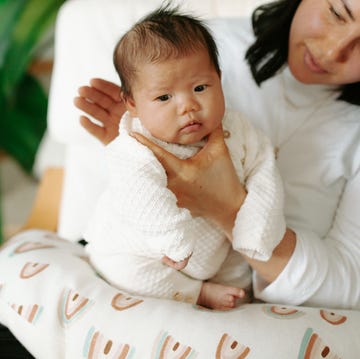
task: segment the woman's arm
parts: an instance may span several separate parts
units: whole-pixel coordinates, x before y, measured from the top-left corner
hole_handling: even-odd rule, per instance
[[[137,140],[151,149],[162,164],[166,170],[168,178],[168,188],[174,192],[178,200],[178,205],[189,209],[193,215],[209,218],[220,226],[226,234],[229,240],[233,240],[232,232],[237,214],[246,196],[246,190],[239,180],[223,138],[222,129],[219,128],[210,135],[206,146],[195,156],[186,160],[181,160],[177,158],[139,134],[132,134]],[[288,228],[280,244],[275,249],[271,258],[266,262],[252,259],[244,256],[250,265],[265,282],[270,283],[275,280],[285,267],[292,255],[296,242],[296,234]]]
[[[358,218],[360,198],[360,172],[347,183],[333,223],[333,227],[326,238],[321,238],[310,230],[295,228],[288,230],[268,261],[264,262],[245,258],[256,272],[255,292],[258,297],[266,301],[300,304],[305,302],[310,305],[319,305],[331,307],[360,308],[360,286],[356,284],[360,282],[360,241],[359,237],[360,229]],[[206,146],[194,157],[187,160],[180,160],[138,135],[134,135],[138,140],[149,147],[156,155],[168,173],[168,186],[177,196],[179,206],[188,208],[195,215],[208,217],[219,225],[231,240],[235,218],[246,196],[246,191],[238,180],[222,137],[222,131],[218,130],[211,135]],[[93,90],[104,96],[108,96],[111,103],[115,102],[116,106],[109,106],[105,112],[101,112],[101,97],[98,99],[92,92],[88,99],[90,104],[84,103],[79,108],[91,114],[104,124],[105,130],[84,126],[87,130],[105,144],[118,135],[117,124],[107,129],[108,115],[118,111],[115,121],[119,120],[119,102],[110,93],[118,92],[119,88],[111,83],[109,89],[103,80],[95,80]],[[97,107],[91,105],[92,101],[99,106],[101,115],[96,115]]]
[[[326,306],[330,308],[360,308],[360,237],[360,227],[358,219],[360,196],[360,171],[347,182],[334,219],[333,225],[326,238],[321,238],[311,230],[305,228],[287,229],[281,241],[274,251],[271,258],[267,262],[244,257],[256,273],[254,290],[256,297],[268,302],[279,302],[297,305],[305,303],[312,306]],[[234,179],[228,153],[223,148],[222,131],[216,131],[209,139],[206,147],[196,155],[196,161],[171,158],[168,153],[136,134],[134,136],[153,151],[165,168],[169,176],[168,186],[180,199],[180,204],[197,214],[214,220],[232,241],[232,231],[236,215],[245,199],[246,193],[241,185]],[[198,190],[202,195],[197,198]],[[201,171],[197,168],[201,163]]]
[[[245,256],[245,258],[252,268],[256,271],[258,276],[260,276],[265,283],[272,283],[276,279],[286,266],[294,251],[296,244],[296,233],[287,227],[284,237],[278,245],[274,250],[271,258],[267,262],[256,260]]]
[[[92,121],[86,116],[80,116],[80,124],[91,134],[104,144],[110,143],[118,134],[118,129],[120,120],[125,111],[125,106],[121,97],[121,88],[115,84],[102,79],[92,79],[90,82],[90,86],[83,86],[79,88],[79,96],[74,99],[75,106],[81,110],[97,119],[102,125],[97,124]]]
[[[360,199],[360,171],[358,170],[346,183],[333,220],[331,228],[324,238],[320,236],[309,228],[295,228],[297,239],[293,255],[289,263],[277,279],[268,286],[257,279],[254,288],[257,297],[266,301],[278,302],[280,301],[295,305],[305,303],[310,306],[323,306],[331,308],[360,308],[360,225],[359,221]]]

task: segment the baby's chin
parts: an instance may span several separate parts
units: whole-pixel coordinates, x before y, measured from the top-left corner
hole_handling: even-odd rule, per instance
[[[193,146],[202,147],[205,143],[206,142],[209,135],[208,133],[207,135],[199,137],[200,138],[192,139],[182,139],[177,142],[175,142],[179,145],[184,145]]]

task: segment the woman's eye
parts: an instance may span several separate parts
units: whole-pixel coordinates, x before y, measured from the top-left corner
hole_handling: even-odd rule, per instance
[[[345,18],[330,4],[329,6],[329,10],[331,13],[336,19],[337,20],[341,22],[346,22]]]
[[[156,98],[158,100],[162,102],[164,102],[170,99],[170,95],[166,94],[167,95],[162,95]]]
[[[200,86],[196,86],[194,90],[196,92],[201,92],[205,90],[207,86],[208,85],[198,85]]]

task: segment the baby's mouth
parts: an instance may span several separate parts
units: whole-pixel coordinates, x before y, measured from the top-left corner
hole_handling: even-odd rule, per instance
[[[198,131],[201,127],[202,126],[200,122],[196,121],[191,121],[183,127],[182,127],[180,131],[184,133],[189,133],[193,132]]]

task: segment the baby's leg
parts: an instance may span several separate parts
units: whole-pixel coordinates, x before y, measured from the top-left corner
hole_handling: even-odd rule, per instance
[[[246,295],[246,291],[241,288],[210,282],[203,282],[201,290],[197,303],[198,304],[205,307],[218,310],[227,310],[236,307],[238,300],[242,300]]]
[[[113,256],[108,255],[92,257],[92,262],[97,270],[108,282],[122,290],[134,295],[150,296],[153,297],[171,299],[188,302],[195,304],[201,291],[202,281],[191,278],[181,272],[174,269],[161,262],[161,259],[156,259],[128,254],[119,253]]]
[[[235,251],[231,248],[230,248],[227,256],[217,273],[211,279],[212,282],[220,283],[236,287],[247,288],[251,285],[252,277],[251,269],[249,265],[245,260],[240,253]]]
[[[252,300],[251,270],[249,265],[239,253],[230,248],[228,255],[217,274],[208,281],[210,282],[221,285],[226,288],[236,288],[235,293],[242,287],[244,295],[240,296],[232,296],[231,301],[235,299],[236,305],[249,302]],[[232,293],[234,290],[230,290]]]

